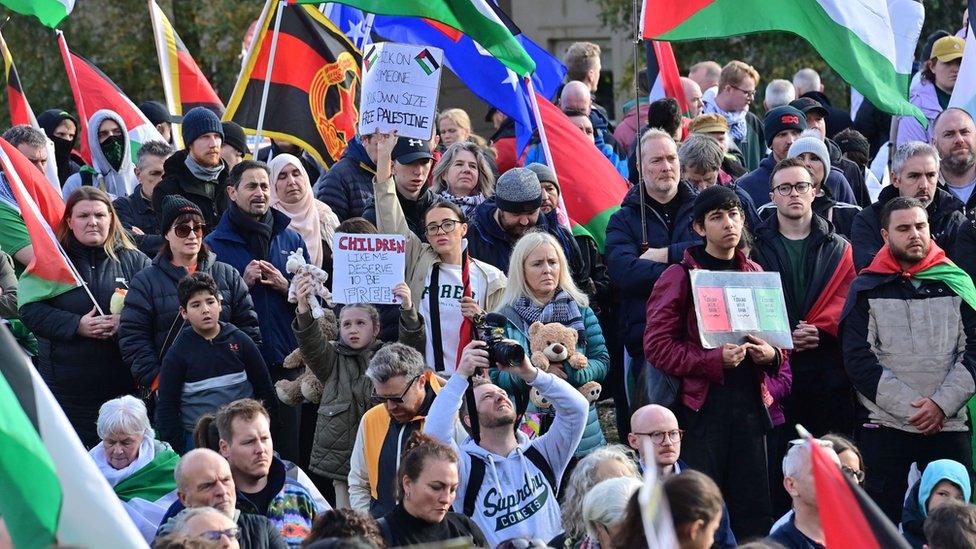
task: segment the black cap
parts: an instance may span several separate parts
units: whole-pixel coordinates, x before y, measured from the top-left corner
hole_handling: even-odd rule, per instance
[[[138,107],[140,110],[153,125],[164,123],[180,123],[181,117],[171,115],[167,108],[162,103],[155,101],[146,101],[139,104]]]
[[[399,137],[395,146],[392,152],[392,159],[402,164],[408,164],[421,159],[432,159],[434,158],[431,152],[430,141],[414,138]]]
[[[829,113],[825,107],[820,102],[808,97],[800,97],[791,102],[789,105],[801,111],[805,115],[811,112],[817,112],[824,118],[828,117]]]
[[[721,206],[731,203],[741,208],[741,202],[738,196],[731,188],[718,184],[707,188],[700,192],[694,201],[693,210],[693,215],[695,220],[702,219],[709,212]]]
[[[239,124],[231,121],[223,121],[221,123],[223,130],[223,143],[229,145],[242,154],[246,155],[250,153],[247,143],[247,138],[243,129]]]

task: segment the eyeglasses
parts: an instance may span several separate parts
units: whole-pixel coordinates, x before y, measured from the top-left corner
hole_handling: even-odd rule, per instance
[[[841,467],[843,473],[853,480],[859,484],[863,482],[865,477],[864,471],[856,471],[852,468],[843,464]]]
[[[784,183],[773,187],[775,191],[782,196],[789,196],[794,190],[801,195],[807,193],[812,187],[812,183],[806,182],[799,182],[795,184]]]
[[[404,398],[410,388],[421,376],[419,375],[410,380],[403,391],[399,396],[387,396],[379,395],[376,393],[374,388],[371,396],[372,400],[377,403],[389,402],[397,404],[401,404],[404,402]]]
[[[632,434],[639,435],[648,436],[653,444],[660,445],[664,443],[665,437],[672,442],[678,442],[683,438],[684,431],[680,429],[674,429],[676,430],[662,431],[656,431],[648,433],[636,432]]]
[[[750,90],[752,91],[742,89],[737,86],[730,84],[728,84],[732,87],[737,90],[741,92],[747,97],[751,98],[755,98],[756,94],[756,90]]]
[[[187,238],[191,232],[195,233],[197,237],[202,237],[203,232],[207,225],[202,223],[193,226],[186,224],[178,225],[174,227],[174,231],[177,237],[182,238]]]
[[[425,227],[426,234],[431,235],[435,235],[438,230],[442,230],[446,234],[453,232],[457,226],[461,222],[456,220],[446,220],[439,224],[431,224]]]
[[[237,526],[223,530],[212,530],[203,532],[196,537],[212,541],[219,541],[222,537],[226,537],[229,539],[239,539],[240,530]]]

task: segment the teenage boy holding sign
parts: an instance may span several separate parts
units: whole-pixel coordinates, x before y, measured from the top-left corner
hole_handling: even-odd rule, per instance
[[[701,191],[694,201],[693,227],[706,243],[688,248],[680,264],[669,266],[656,283],[647,304],[644,349],[648,364],[682,380],[680,394],[673,408],[686,433],[682,440],[682,457],[690,467],[707,474],[717,482],[726,498],[735,535],[738,540],[764,534],[769,531],[771,511],[765,451],[765,433],[771,426],[767,408],[773,401],[765,380],[788,375],[785,353],[750,334],[742,344],[727,344],[715,349],[703,349],[691,294],[689,269],[705,269],[713,271],[762,271],[760,267],[737,249],[742,235],[744,217],[740,200],[733,190],[717,185]]]

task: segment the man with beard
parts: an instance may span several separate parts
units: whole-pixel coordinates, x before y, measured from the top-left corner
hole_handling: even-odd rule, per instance
[[[579,284],[588,278],[584,270],[579,249],[571,232],[556,223],[550,223],[546,216],[540,214],[543,197],[542,188],[537,175],[527,168],[515,167],[500,176],[495,183],[495,195],[477,207],[471,219],[467,236],[468,251],[472,257],[490,264],[504,272],[508,273],[509,259],[515,242],[525,233],[534,229],[552,234],[560,243],[570,265],[574,280]]]
[[[956,107],[950,107],[941,113],[934,123],[932,144],[937,150],[941,159],[939,183],[939,187],[951,193],[965,204],[964,214],[976,208],[976,193],[972,193],[976,185],[976,126],[971,115],[963,109]]]
[[[549,431],[532,441],[515,428],[517,417],[514,404],[503,389],[479,377],[473,381],[474,388],[465,396],[476,370],[487,372],[491,363],[485,342],[475,340],[466,345],[456,371],[434,400],[427,415],[424,431],[457,451],[460,459],[458,465],[459,478],[467,480],[457,487],[454,509],[470,517],[481,528],[492,548],[505,540],[518,537],[541,538],[551,547],[563,547],[563,531],[557,499],[558,484],[582,437],[587,418],[588,403],[579,392],[562,379],[534,367],[525,355],[518,364],[497,364],[501,369],[523,380],[551,402],[556,413]],[[460,406],[466,428],[477,422],[476,438],[467,438],[459,449],[453,439],[455,415]],[[470,406],[476,409],[475,417],[468,413]],[[472,403],[463,401],[472,398]]]
[[[892,522],[900,518],[910,465],[915,462],[920,470],[933,460],[952,459],[971,469],[972,459],[966,404],[976,391],[976,291],[971,278],[947,259],[944,252],[930,237],[927,209],[919,199],[901,196],[888,201],[881,211],[880,230],[884,244],[871,263],[853,282],[841,318],[840,329],[845,368],[861,402],[858,436],[865,469],[869,470],[865,489]]]
[[[294,306],[286,300],[291,276],[286,272],[285,265],[289,253],[300,248],[308,250],[302,238],[295,230],[289,228],[290,218],[279,210],[270,208],[270,173],[267,164],[245,159],[229,172],[227,191],[230,203],[213,232],[205,238],[205,242],[222,261],[231,265],[240,272],[250,292],[258,318],[262,342],[260,349],[273,381],[296,378],[301,370],[281,368],[284,358],[299,345],[289,323],[295,315]],[[281,407],[271,430],[281,457],[290,461],[299,461],[298,448],[298,432],[301,407]],[[309,261],[308,253],[304,252],[305,260]],[[219,158],[219,139],[216,149]],[[309,434],[315,428],[309,425]]]
[[[959,228],[966,222],[962,211],[965,205],[953,195],[937,186],[940,162],[938,152],[929,144],[916,141],[901,144],[892,157],[892,185],[884,188],[875,203],[864,209],[855,216],[851,232],[855,267],[858,271],[870,264],[878,251],[884,243],[881,233],[881,212],[887,203],[897,197],[909,197],[917,199],[926,210],[930,237],[952,257]]]
[[[152,199],[153,210],[161,213],[163,196],[177,194],[196,204],[202,212],[205,224],[205,231],[213,230],[228,205],[226,188],[229,169],[221,157],[221,150],[224,134],[220,120],[214,113],[203,107],[195,107],[184,116],[181,128],[185,149],[174,154],[165,161],[163,178],[154,191]]]

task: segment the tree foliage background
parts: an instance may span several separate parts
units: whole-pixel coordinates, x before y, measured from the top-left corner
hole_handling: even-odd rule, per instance
[[[684,75],[691,64],[703,60],[716,60],[721,66],[734,59],[742,60],[754,66],[761,75],[760,91],[752,108],[762,112],[762,92],[769,81],[778,78],[792,80],[792,75],[801,68],[812,67],[821,74],[826,93],[836,107],[848,109],[850,96],[845,82],[827,66],[823,60],[807,42],[787,33],[765,33],[724,39],[706,40],[671,43],[680,71]],[[954,34],[962,25],[962,16],[967,3],[963,0],[924,0],[925,19],[916,55],[932,32],[941,29]],[[633,34],[633,0],[595,0],[600,6],[603,22],[616,31]],[[627,89],[633,89],[632,70],[617,81]],[[770,0],[771,9],[775,7],[776,2],[793,0]]]
[[[146,100],[164,101],[163,91],[147,3],[143,0],[77,0],[74,11],[61,25],[70,49],[91,61],[113,80],[136,103]],[[249,25],[259,17],[264,2],[256,0],[156,0],[222,100],[226,103],[236,82],[241,63],[242,39]],[[2,33],[12,54],[26,96],[37,114],[49,108],[60,107],[72,112],[76,111],[54,32],[33,19],[0,7],[0,23],[10,17],[2,27]],[[0,124],[10,125],[6,94],[0,94]]]

